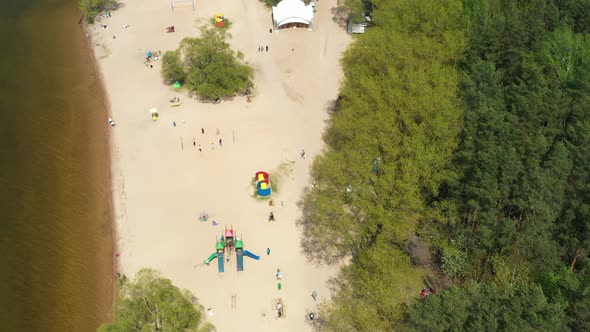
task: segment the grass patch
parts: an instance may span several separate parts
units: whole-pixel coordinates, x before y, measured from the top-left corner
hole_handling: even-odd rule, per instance
[[[287,161],[289,162],[284,162],[279,165],[272,173],[271,179],[271,183],[273,191],[273,193],[279,193],[282,184],[286,177],[292,174],[293,170],[294,161]]]

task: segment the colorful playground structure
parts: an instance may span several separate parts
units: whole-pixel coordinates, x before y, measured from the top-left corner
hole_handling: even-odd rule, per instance
[[[262,171],[258,171],[255,175],[256,182],[257,192],[258,195],[264,197],[270,196],[272,192],[269,175],[267,172]]]
[[[237,271],[243,271],[243,255],[247,256],[256,260],[260,260],[260,256],[254,254],[249,251],[244,249],[243,241],[236,237],[233,227],[229,229],[226,227],[220,239],[216,241],[216,252],[211,254],[203,263],[207,265],[214,259],[217,258],[218,262],[218,273],[224,273],[224,265],[225,261],[229,262],[232,253],[235,248],[237,265]]]
[[[223,14],[215,14],[214,18],[215,22],[215,26],[218,28],[224,28],[227,24],[227,22]]]

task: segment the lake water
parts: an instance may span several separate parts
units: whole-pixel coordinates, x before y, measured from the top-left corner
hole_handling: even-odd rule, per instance
[[[111,202],[110,197],[108,143],[104,96],[84,34],[78,24],[79,14],[76,0],[0,0],[0,179],[0,319],[2,331],[93,331],[109,317],[113,298],[113,247]]]

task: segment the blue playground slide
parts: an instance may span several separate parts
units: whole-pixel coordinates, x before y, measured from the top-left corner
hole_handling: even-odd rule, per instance
[[[256,260],[260,260],[260,256],[256,255],[252,253],[247,250],[244,250],[243,254]]]
[[[236,249],[237,267],[237,271],[242,271],[244,270],[243,265],[243,253],[242,249]]]
[[[217,253],[218,265],[218,271],[219,273],[223,273],[224,271],[224,254],[222,251],[218,251]]]

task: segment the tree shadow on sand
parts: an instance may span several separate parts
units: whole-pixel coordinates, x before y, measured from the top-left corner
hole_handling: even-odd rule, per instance
[[[314,221],[314,214],[317,209],[317,196],[324,190],[322,182],[318,184],[317,175],[314,170],[316,161],[315,160],[311,170],[311,184],[305,188],[302,197],[297,203],[302,212],[301,217],[296,222],[297,226],[301,229],[302,235],[300,244],[303,253],[309,261],[319,264],[332,265],[341,261],[349,255],[349,251],[343,249],[342,241],[339,240],[340,236],[336,232],[332,232],[330,225],[323,225]],[[326,102],[325,110],[331,115],[337,112],[338,105],[340,98]],[[328,129],[330,119],[325,120]]]
[[[338,25],[341,28],[346,30],[347,29],[348,17],[349,13],[347,9],[343,6],[338,6],[336,7],[332,7],[330,10],[333,16],[332,21]]]
[[[343,260],[346,256],[345,252],[341,250],[338,250],[330,244],[329,234],[324,233],[318,237],[318,226],[314,224],[310,205],[303,201],[296,203],[303,212],[302,217],[296,220],[296,225],[301,228],[302,234],[301,242],[300,243],[302,251],[308,261],[322,265],[333,265]]]
[[[323,319],[321,315],[316,314],[314,320],[309,320],[308,316],[304,317],[308,325],[312,331],[318,331],[316,332],[322,331],[326,331],[327,323],[327,321]]]

